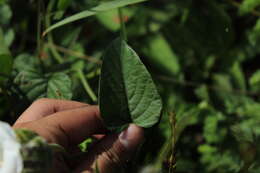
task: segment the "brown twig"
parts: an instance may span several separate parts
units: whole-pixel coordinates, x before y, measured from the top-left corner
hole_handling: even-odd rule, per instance
[[[103,62],[99,60],[97,60],[97,59],[81,53],[70,49],[64,48],[64,47],[53,44],[52,45],[48,45],[48,46],[52,46],[57,50],[63,53],[73,56],[81,58],[89,61],[93,63],[100,64]]]

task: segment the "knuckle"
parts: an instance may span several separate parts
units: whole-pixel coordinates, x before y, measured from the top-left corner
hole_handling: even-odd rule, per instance
[[[118,143],[117,142],[114,146],[102,153],[101,157],[103,157],[103,158],[109,167],[119,169],[120,167],[120,169],[124,168],[124,165],[126,160],[125,156],[128,154],[127,150],[122,144]]]
[[[121,165],[121,162],[117,154],[114,152],[110,150],[111,151],[107,151],[107,152],[103,154],[103,157],[108,164],[109,165],[116,166]]]

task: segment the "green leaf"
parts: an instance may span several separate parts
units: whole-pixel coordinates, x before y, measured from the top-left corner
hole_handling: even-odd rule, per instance
[[[162,30],[174,49],[182,59],[183,63],[181,64],[189,64],[193,61],[197,62],[201,59],[213,54],[218,54],[223,52],[228,49],[231,44],[233,40],[234,34],[231,19],[229,15],[221,5],[215,1],[208,1],[203,0],[203,3],[202,0],[199,6],[193,3],[192,7],[188,7],[188,13],[187,8],[179,7],[178,10],[182,10],[185,15],[183,22],[180,22],[180,16],[176,16],[165,25]],[[187,61],[187,58],[195,54],[195,59],[191,58]],[[194,1],[188,0],[190,2]]]
[[[195,93],[199,99],[209,101],[210,99],[208,88],[206,85],[202,85],[198,87],[195,91]]]
[[[58,10],[64,10],[69,6],[72,1],[70,0],[59,0],[57,6]]]
[[[96,16],[100,23],[102,24],[108,29],[112,31],[116,31],[120,29],[120,21],[118,11],[117,9],[112,9],[114,10],[111,10],[99,13]],[[125,8],[124,10],[123,8],[123,12],[124,18],[125,20],[130,18],[134,13],[133,14],[133,10]]]
[[[7,54],[0,54],[0,85],[8,76],[8,74],[9,76],[12,70],[13,61],[11,55]]]
[[[198,117],[199,109],[195,107],[193,108],[191,108],[184,111],[186,112],[183,112],[183,114],[177,117],[177,121],[175,134],[176,138],[175,140],[178,141],[179,138],[181,134],[187,126],[193,125],[193,124],[197,123],[198,119]]]
[[[242,15],[250,12],[256,8],[256,7],[260,5],[260,0],[243,0],[242,5],[241,3],[239,11]]]
[[[232,133],[238,142],[248,142],[252,143],[254,142],[254,138],[252,129],[245,126],[242,126],[242,124],[236,124],[238,125],[234,125],[231,127]]]
[[[260,90],[260,70],[257,70],[250,78],[249,82],[250,84],[251,89],[255,92],[259,92]]]
[[[10,54],[10,52],[6,43],[5,37],[3,31],[1,27],[0,28],[0,44],[1,42],[0,49],[0,54]]]
[[[72,98],[71,85],[71,81],[69,77],[66,74],[62,73],[53,73],[49,79],[47,87],[47,96],[48,98],[65,99],[70,99]]]
[[[15,83],[20,87],[21,91],[23,91],[31,101],[35,100],[36,99],[45,97],[49,98],[62,99],[71,99],[72,97],[71,79],[65,74],[60,72],[56,73],[48,74],[43,74],[37,71],[32,69],[28,69],[28,70],[20,72],[16,77],[15,79]]]
[[[130,123],[134,123],[139,126],[147,128],[152,126],[158,122],[162,108],[162,102],[155,85],[149,73],[133,49],[130,48],[125,41],[119,39],[115,39],[105,52],[103,58],[103,63],[101,71],[99,94],[99,101],[101,114],[107,127],[110,129],[117,129],[117,130],[126,126]]]
[[[60,27],[66,24],[71,23],[84,18],[94,15],[98,14],[100,12],[111,10],[117,8],[123,7],[128,5],[143,2],[148,0],[116,0],[114,1],[103,3],[95,7],[90,9],[91,10],[86,10],[84,11],[71,16],[53,25],[44,32],[43,35],[44,35],[56,28]]]
[[[0,8],[0,26],[3,25],[4,25],[8,24],[12,16],[12,12],[10,7],[8,6],[10,5],[5,4],[3,5],[1,5]]]
[[[9,47],[10,47],[10,46],[14,40],[15,34],[13,29],[9,29],[6,33],[4,38],[6,46]]]
[[[57,8],[59,11],[55,13],[54,19],[57,19],[58,20],[62,18],[64,14],[64,13],[71,3],[73,1],[69,0],[59,0],[57,4]]]
[[[253,48],[256,47],[258,47],[260,38],[260,20],[259,18],[256,22],[254,27],[247,33],[248,37],[248,40],[250,44],[251,44]]]
[[[39,59],[37,57],[27,54],[22,54],[20,55],[19,55],[15,58],[14,63],[14,69],[18,71],[18,72],[31,70],[38,69],[39,69]]]
[[[0,0],[0,5],[4,4],[6,0]]]
[[[231,74],[233,78],[232,79],[235,85],[234,85],[236,88],[241,90],[244,91],[246,90],[246,83],[244,74],[241,67],[240,66],[238,62],[237,62],[232,66],[231,70]]]
[[[154,64],[156,66],[163,71],[164,71],[170,75],[175,75],[179,73],[180,71],[180,67],[178,59],[178,57],[172,49],[167,41],[162,35],[159,34],[157,35],[148,41],[148,44],[146,49],[145,50],[146,55],[148,56],[148,60]]]
[[[12,56],[11,56],[7,46],[6,46],[4,38],[4,36],[1,26],[0,29],[0,44],[1,42],[0,49],[0,84],[10,75],[12,70],[13,62]]]
[[[203,134],[204,137],[208,144],[209,143],[217,143],[221,141],[224,135],[225,137],[226,135],[226,131],[218,127],[219,121],[224,119],[224,116],[219,112],[212,112],[206,117],[204,121]]]

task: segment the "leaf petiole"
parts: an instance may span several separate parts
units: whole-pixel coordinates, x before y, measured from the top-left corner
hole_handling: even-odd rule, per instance
[[[127,42],[127,36],[125,24],[123,13],[122,9],[120,8],[118,8],[118,12],[120,21],[121,29],[121,38]]]

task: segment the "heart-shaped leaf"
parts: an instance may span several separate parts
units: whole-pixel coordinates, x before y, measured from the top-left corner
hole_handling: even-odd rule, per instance
[[[60,72],[49,74],[43,74],[35,70],[28,70],[24,71],[21,71],[17,76],[15,79],[15,83],[19,86],[22,91],[27,95],[28,99],[32,100],[32,101],[36,99],[45,97],[49,98],[62,99],[71,99],[72,95],[71,82],[70,78],[64,73]]]
[[[99,100],[101,115],[106,125],[109,129],[116,130],[126,127],[129,123],[133,123],[139,126],[147,128],[152,126],[158,122],[162,108],[162,102],[155,85],[148,71],[134,50],[128,46],[126,42],[120,39],[116,39],[107,49],[104,54],[100,80],[99,96]]]

